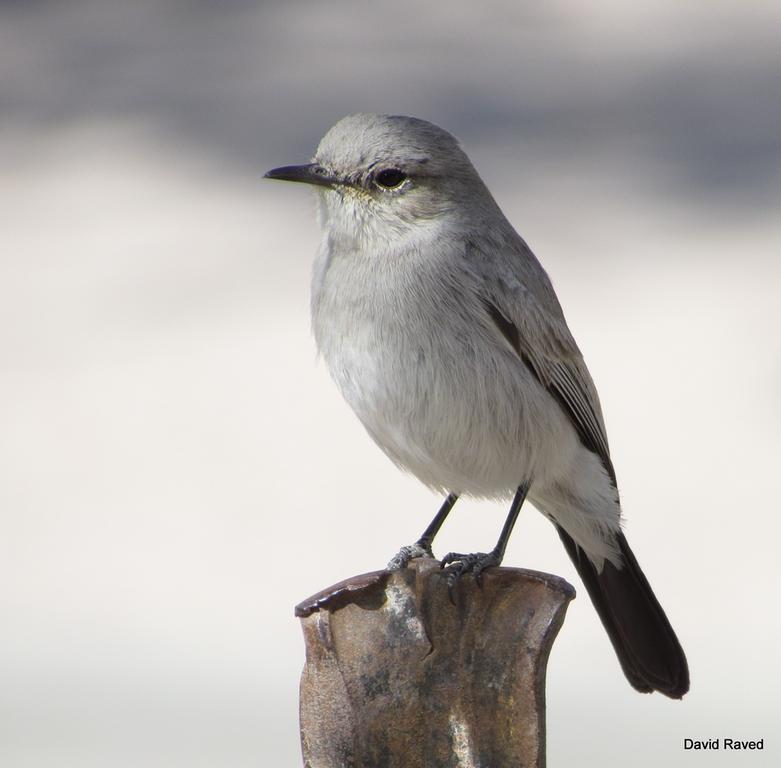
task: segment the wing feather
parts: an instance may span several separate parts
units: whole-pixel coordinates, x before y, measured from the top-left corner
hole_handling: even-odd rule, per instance
[[[485,292],[481,299],[489,317],[497,329],[569,417],[584,446],[599,456],[614,485],[616,480],[597,391],[581,354],[568,328],[562,311],[546,273],[523,243],[525,259],[515,262],[519,273],[507,279],[496,278],[502,270],[490,270],[483,273],[481,283]]]

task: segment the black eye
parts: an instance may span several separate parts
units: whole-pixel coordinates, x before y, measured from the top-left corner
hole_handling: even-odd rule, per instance
[[[390,168],[378,172],[375,176],[375,182],[380,186],[384,188],[391,189],[399,187],[407,178],[407,176],[403,171],[394,168]]]

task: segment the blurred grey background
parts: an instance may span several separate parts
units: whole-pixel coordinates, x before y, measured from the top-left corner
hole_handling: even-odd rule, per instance
[[[270,166],[305,161],[333,121],[355,110],[406,113],[430,119],[457,134],[504,210],[548,268],[601,393],[632,543],[689,653],[694,687],[683,703],[631,691],[553,530],[531,507],[523,513],[505,562],[563,574],[580,590],[550,660],[548,693],[549,765],[777,765],[778,590],[781,274],[781,4],[766,2],[409,2],[117,2],[0,2],[0,765],[10,767],[298,766],[297,685],[304,650],[292,605],[331,582],[378,567],[425,526],[440,501],[390,464],[364,434],[317,361],[308,327],[308,272],[318,237],[310,192],[260,180]],[[492,546],[506,511],[499,505],[466,501],[448,522],[436,551]],[[683,738],[765,738],[764,753],[684,753]]]

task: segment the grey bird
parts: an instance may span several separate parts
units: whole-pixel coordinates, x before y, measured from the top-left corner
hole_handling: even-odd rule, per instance
[[[513,501],[496,547],[489,553],[449,553],[442,561],[451,584],[470,571],[478,579],[485,568],[499,565],[523,501],[528,498],[554,525],[583,582],[611,640],[626,677],[635,689],[680,698],[689,690],[689,674],[684,651],[621,531],[621,507],[598,394],[545,271],[503,214],[456,139],[433,123],[406,116],[358,114],[341,119],[322,139],[311,163],[272,169],[265,177],[316,185],[322,238],[313,271],[311,309],[315,340],[332,377],[374,441],[398,465],[447,497],[433,521],[415,543],[401,549],[388,566],[401,569],[413,557],[432,556],[432,541],[460,494]]]

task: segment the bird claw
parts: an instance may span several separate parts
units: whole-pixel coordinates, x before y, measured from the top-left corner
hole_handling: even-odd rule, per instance
[[[411,545],[403,546],[398,552],[388,563],[387,570],[399,570],[404,569],[411,560],[416,558],[425,557],[433,558],[433,553],[430,544],[419,541]]]
[[[473,573],[478,586],[482,587],[482,574],[487,568],[500,565],[502,559],[497,552],[493,551],[488,553],[471,553],[467,554],[451,552],[441,560],[440,567],[445,569],[447,575],[446,579],[451,600],[453,600],[453,589],[462,576],[468,573]]]

